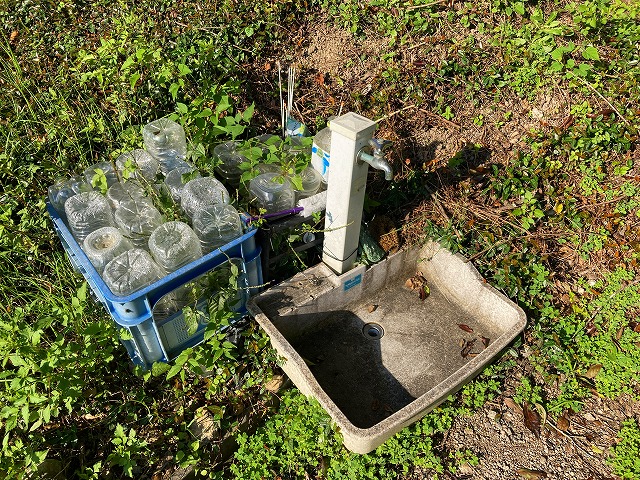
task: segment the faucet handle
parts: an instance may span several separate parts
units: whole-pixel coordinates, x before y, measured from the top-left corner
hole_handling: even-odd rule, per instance
[[[380,155],[384,152],[388,150],[393,142],[388,140],[376,138],[371,138],[368,143],[373,150],[373,155]]]

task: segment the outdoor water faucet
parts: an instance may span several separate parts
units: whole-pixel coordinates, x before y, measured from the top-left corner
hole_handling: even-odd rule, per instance
[[[360,162],[365,162],[374,168],[385,172],[385,180],[389,181],[393,179],[393,172],[392,168],[384,158],[385,152],[393,142],[381,139],[370,138],[368,146],[362,148],[358,153],[356,158]]]

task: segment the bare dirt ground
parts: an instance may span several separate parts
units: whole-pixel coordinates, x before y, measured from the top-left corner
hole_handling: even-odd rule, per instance
[[[624,397],[613,401],[594,396],[588,400],[580,413],[564,416],[556,424],[550,421],[542,428],[539,438],[526,428],[522,410],[510,397],[502,397],[496,401],[488,403],[471,417],[458,419],[445,438],[444,443],[447,448],[453,450],[470,450],[478,456],[479,464],[475,466],[464,464],[454,478],[493,480],[523,479],[530,480],[542,479],[590,480],[616,478],[604,461],[611,447],[616,444],[616,436],[622,422],[627,418],[640,416],[640,404]]]

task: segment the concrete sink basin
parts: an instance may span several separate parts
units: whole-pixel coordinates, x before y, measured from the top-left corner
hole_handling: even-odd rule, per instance
[[[358,453],[370,452],[403,428],[418,420],[477,374],[525,328],[526,320],[524,312],[512,302],[485,282],[474,267],[461,256],[452,254],[432,241],[423,247],[401,251],[367,270],[362,266],[337,277],[324,263],[311,268],[251,299],[247,308],[268,334],[274,347],[284,359],[283,369],[302,393],[315,398],[329,414],[341,430],[346,448]]]

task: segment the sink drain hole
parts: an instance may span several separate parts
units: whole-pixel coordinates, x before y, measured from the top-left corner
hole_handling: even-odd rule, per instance
[[[364,336],[372,340],[379,339],[384,335],[384,330],[382,326],[376,323],[368,323],[363,326],[363,332]]]

